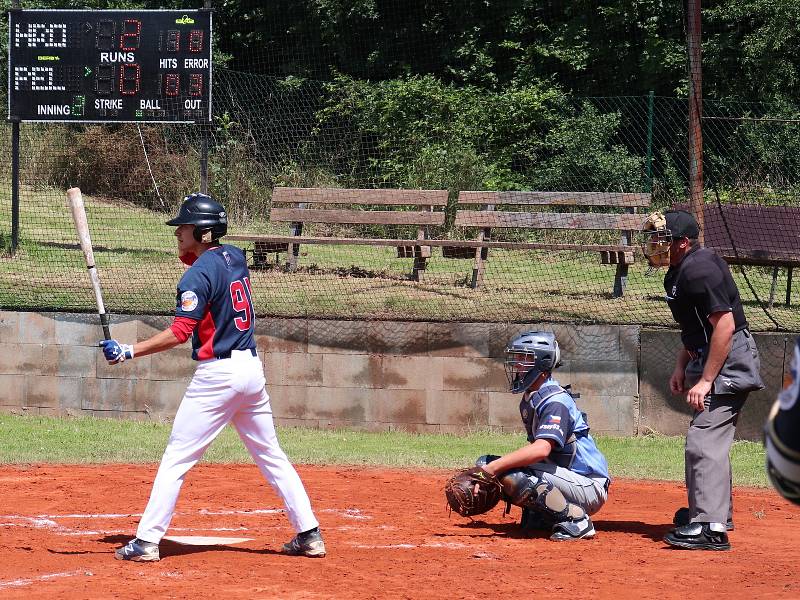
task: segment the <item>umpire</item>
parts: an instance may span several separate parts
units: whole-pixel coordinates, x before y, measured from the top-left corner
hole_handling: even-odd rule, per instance
[[[645,238],[643,248],[651,266],[669,266],[664,281],[667,302],[674,318],[680,326],[683,347],[678,353],[669,383],[672,394],[683,394],[694,413],[687,432],[685,450],[685,476],[689,507],[677,510],[674,519],[675,528],[663,538],[669,544],[678,548],[709,550],[730,550],[727,530],[732,529],[732,475],[729,455],[739,415],[749,393],[764,388],[759,372],[759,355],[745,317],[738,290],[726,262],[709,249],[698,245],[699,227],[694,217],[686,211],[674,210],[649,215],[643,227]]]

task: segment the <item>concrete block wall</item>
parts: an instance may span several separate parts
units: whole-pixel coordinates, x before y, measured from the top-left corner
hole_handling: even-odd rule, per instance
[[[558,372],[559,379],[581,391],[580,406],[589,413],[594,431],[619,435],[633,435],[638,394],[637,360],[638,334],[637,327],[428,323],[261,319],[257,325],[257,346],[264,366],[277,424],[319,427],[351,427],[372,430],[400,429],[423,432],[455,432],[484,427],[519,431],[518,396],[508,393],[502,354],[507,340],[519,331],[539,327],[556,331],[563,350],[564,365]],[[87,415],[144,419],[168,419],[173,417],[194,368],[188,344],[161,354],[138,358],[116,366],[108,366],[96,345],[100,336],[96,314],[0,312],[0,410],[42,415]],[[169,325],[171,317],[113,316],[112,335],[124,342],[145,338]]]
[[[401,430],[423,432],[456,432],[487,427],[520,432],[519,396],[508,393],[503,363],[505,343],[518,332],[537,328],[556,332],[562,351],[563,365],[556,373],[557,379],[581,394],[577,405],[588,414],[593,432],[621,436],[654,431],[667,434],[685,434],[689,414],[682,399],[669,396],[667,384],[680,338],[676,331],[653,331],[634,326],[526,324],[330,321],[307,319],[260,319],[257,323],[257,347],[263,363],[277,424],[324,428],[345,427],[372,430]],[[116,366],[108,366],[97,346],[100,330],[97,315],[62,313],[25,313],[0,311],[0,411],[48,415],[85,415],[142,419],[171,419],[195,367],[188,344],[161,354],[138,358]],[[765,413],[778,390],[793,336],[762,334],[756,338],[762,353],[762,373],[769,388],[752,396],[739,427],[740,436],[758,440]],[[144,339],[170,325],[171,317],[113,316],[112,335],[124,342]]]

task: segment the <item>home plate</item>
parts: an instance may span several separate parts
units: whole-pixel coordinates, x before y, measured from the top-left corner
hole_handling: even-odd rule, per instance
[[[223,537],[205,536],[166,536],[163,539],[186,545],[202,546],[225,545],[229,545],[252,541],[253,538]]]

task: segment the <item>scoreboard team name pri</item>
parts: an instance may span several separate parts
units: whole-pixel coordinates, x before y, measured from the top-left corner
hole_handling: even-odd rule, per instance
[[[182,11],[107,10],[12,10],[9,14],[9,119],[19,121],[78,122],[198,122],[211,120],[211,53],[212,13],[206,10]]]

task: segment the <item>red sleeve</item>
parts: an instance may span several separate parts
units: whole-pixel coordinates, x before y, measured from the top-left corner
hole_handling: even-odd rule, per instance
[[[195,320],[187,317],[176,316],[170,328],[180,343],[185,342],[192,334],[199,322]]]

